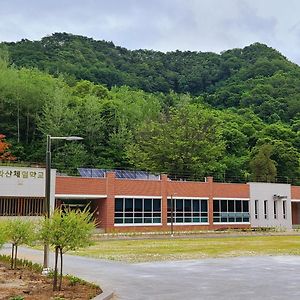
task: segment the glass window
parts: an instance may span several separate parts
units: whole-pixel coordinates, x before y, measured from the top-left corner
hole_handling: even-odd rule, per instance
[[[193,200],[193,212],[199,212],[200,208],[199,204],[199,200]]]
[[[282,205],[283,203],[283,218],[286,219],[286,200],[283,200]]]
[[[208,221],[207,205],[208,200],[192,199],[194,200],[188,199],[173,199],[174,203],[173,220],[174,223],[207,223]],[[171,223],[172,216],[171,209],[171,199],[168,203],[168,223]]]
[[[208,210],[208,201],[206,200],[201,200],[201,211],[203,212],[207,212]]]
[[[249,212],[249,201],[242,201],[243,207],[243,212]]]
[[[234,212],[234,202],[236,201],[232,200],[229,200],[228,203],[228,212]]]
[[[227,206],[227,200],[221,200],[221,211],[223,212],[227,212],[228,211]]]
[[[255,200],[254,206],[256,207],[254,207],[255,211],[255,219],[258,219],[258,200]]]
[[[144,211],[148,211],[146,212],[152,211],[152,199],[144,199]]]
[[[236,200],[235,202],[236,210],[237,212],[241,212],[242,210],[242,201],[240,200]]]
[[[135,199],[134,203],[134,207],[136,212],[141,212],[143,208],[142,204],[143,200],[144,199]]]
[[[277,219],[277,203],[278,202],[274,201],[274,219]]]
[[[213,205],[214,210],[213,213],[213,222],[216,223],[238,223],[249,222],[249,209],[248,211],[249,205],[248,200],[214,200]]]
[[[123,210],[123,199],[115,199],[115,211],[118,212],[122,212]]]
[[[125,212],[129,212],[133,211],[133,199],[125,199]]]
[[[186,212],[190,212],[191,210],[191,200],[185,200],[184,203],[184,211]]]
[[[220,205],[220,201],[216,200],[214,200],[213,203],[213,211],[215,212],[219,212],[220,211],[219,207]]]
[[[264,200],[264,218],[267,219],[268,217],[268,200]]]
[[[151,199],[135,198],[137,199],[129,198],[116,198],[115,201],[115,224],[142,224],[161,223],[161,199]]]
[[[153,211],[161,211],[161,200],[159,199],[153,199]]]
[[[183,211],[183,200],[181,199],[173,199],[175,203],[176,211],[181,212]]]

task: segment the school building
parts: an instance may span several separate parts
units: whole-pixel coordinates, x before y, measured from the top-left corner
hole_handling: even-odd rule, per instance
[[[140,172],[137,176],[129,172],[111,171],[92,169],[79,169],[81,177],[64,176],[57,174],[53,169],[51,173],[51,208],[58,207],[83,208],[88,205],[98,223],[98,227],[102,228],[105,232],[144,231],[169,231],[172,224],[174,231],[203,230],[212,230],[232,228],[273,227],[290,229],[294,226],[300,225],[300,187],[287,184],[250,182],[246,183],[224,183],[214,182],[212,177],[207,177],[205,182],[179,181],[169,179],[167,173],[157,176]],[[45,209],[45,170],[42,168],[0,167],[0,216],[5,217],[15,216],[38,217],[43,216]]]

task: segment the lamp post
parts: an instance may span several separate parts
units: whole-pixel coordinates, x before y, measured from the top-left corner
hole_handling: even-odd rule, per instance
[[[81,140],[84,138],[76,136],[56,137],[47,134],[46,160],[46,165],[45,186],[45,198],[46,206],[45,208],[46,212],[45,216],[46,218],[50,218],[50,208],[51,188],[51,140],[63,140],[72,141]],[[45,243],[44,248],[44,259],[43,266],[44,270],[47,270],[49,266],[49,244]]]

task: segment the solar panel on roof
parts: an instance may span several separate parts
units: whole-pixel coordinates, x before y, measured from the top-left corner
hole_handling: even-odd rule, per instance
[[[159,180],[160,176],[143,171],[139,171],[119,170],[114,170],[116,178],[121,179],[140,179]],[[79,173],[81,177],[85,177],[104,178],[105,177],[107,170],[103,169],[83,168],[78,168]]]
[[[105,175],[106,171],[101,169],[84,168],[78,168],[79,173],[81,176],[82,177],[88,177],[101,178],[105,177]]]

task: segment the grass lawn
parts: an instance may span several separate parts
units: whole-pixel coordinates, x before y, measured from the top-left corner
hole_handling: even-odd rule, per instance
[[[201,258],[218,257],[248,256],[259,255],[300,255],[300,236],[247,236],[243,237],[184,238],[148,239],[140,239],[134,240],[130,239],[110,240],[99,240],[91,247],[74,252],[73,254],[98,258],[130,262],[142,262],[153,261],[176,260]]]

